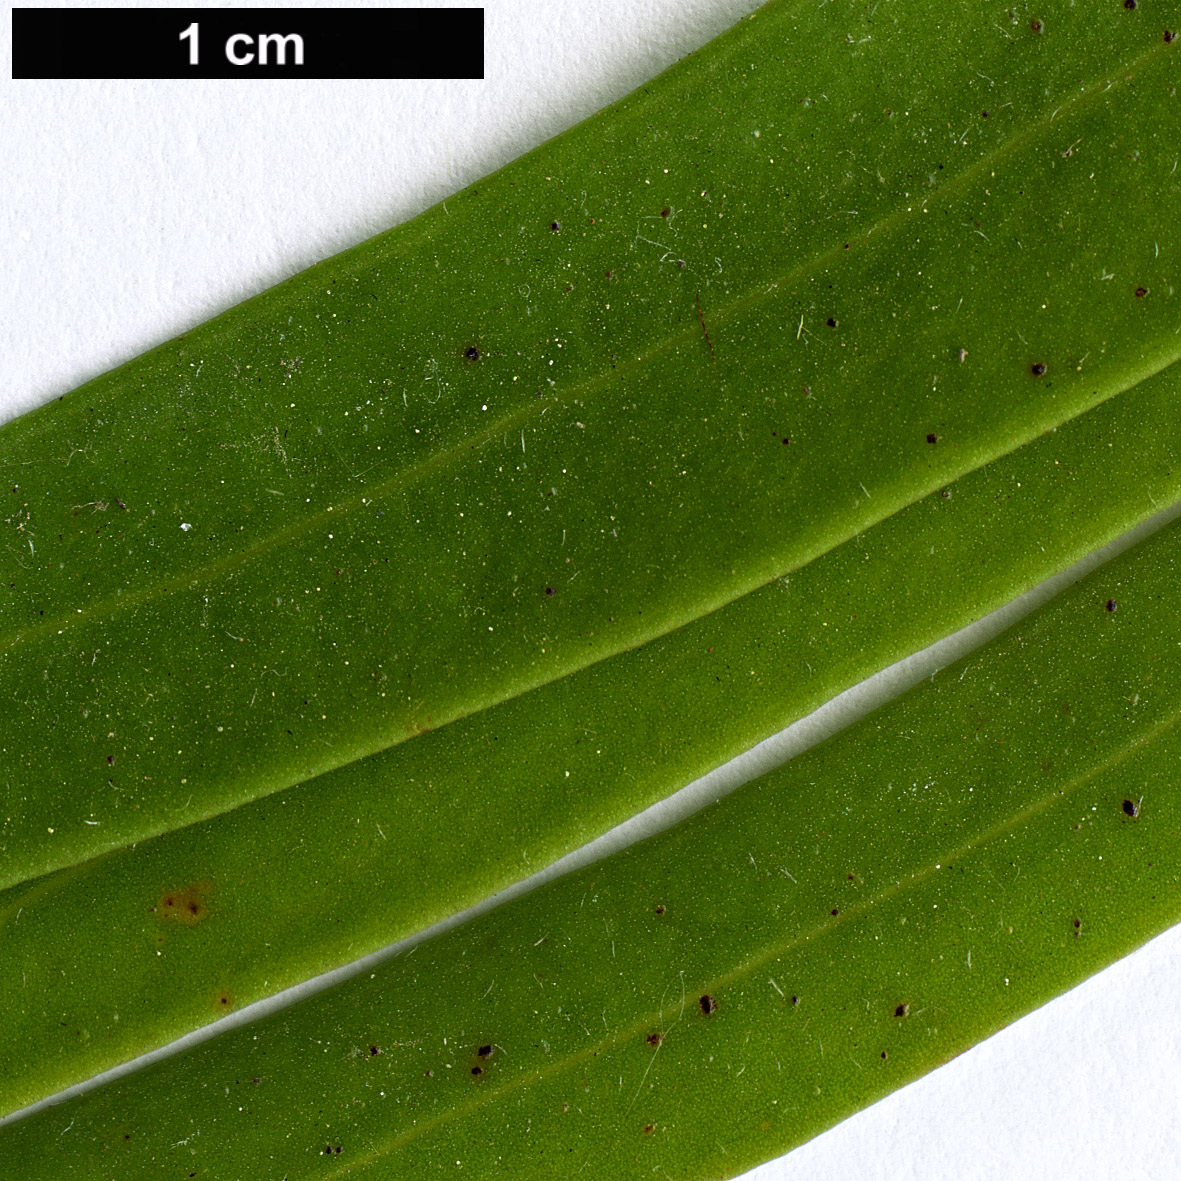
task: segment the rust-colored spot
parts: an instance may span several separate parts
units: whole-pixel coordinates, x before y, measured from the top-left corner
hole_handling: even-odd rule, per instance
[[[1148,294],[1148,290],[1144,286],[1140,286],[1135,289],[1134,295],[1138,298],[1144,298]]]
[[[180,889],[166,892],[161,895],[155,908],[155,913],[162,919],[193,926],[209,916],[208,897],[212,891],[211,886],[207,881],[188,885]]]
[[[655,1124],[649,1123],[643,1127],[643,1133],[647,1135],[651,1135],[655,1130]]]
[[[216,1003],[219,1010],[227,1011],[233,1007],[233,1000],[229,993],[223,990],[217,994]]]
[[[659,916],[664,915],[665,911],[665,907],[662,905],[657,905],[655,908],[655,913]]]
[[[663,1032],[651,1032],[646,1037],[646,1041],[649,1046],[653,1048],[658,1048],[662,1043],[665,1036]]]

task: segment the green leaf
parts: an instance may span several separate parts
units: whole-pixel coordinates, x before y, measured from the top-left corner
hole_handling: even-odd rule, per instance
[[[856,99],[925,45],[935,61],[962,35],[913,5],[851,71],[833,12],[798,18],[778,4],[648,89],[408,226],[329,263],[10,428],[0,439],[31,498],[11,523],[39,540],[11,572],[29,619],[10,645],[6,673],[16,695],[45,675],[15,738],[3,836],[11,946],[66,998],[104,967],[78,998],[78,1024],[103,1040],[43,1028],[59,1001],[16,999],[4,1040],[52,1043],[45,1064],[4,1081],[18,1102],[170,1037],[219,1011],[378,945],[522,876],[521,850],[547,861],[876,668],[1002,600],[1177,495],[1175,447],[1153,421],[1175,419],[1175,229],[1159,211],[1179,206],[1167,155],[1169,50],[1119,13],[1095,22],[1064,11],[1039,32],[972,46],[978,67],[1004,68],[1014,110],[992,111],[916,197],[936,113],[958,121],[976,102],[956,64],[907,102],[926,134],[886,113],[862,143],[878,171],[873,183],[846,170],[837,137]],[[669,204],[644,214],[639,129],[693,175],[662,181]],[[691,209],[710,230],[678,238],[684,259],[645,255],[644,217],[670,229]],[[784,99],[781,60],[795,51],[830,108]],[[601,185],[601,214],[546,223],[542,214],[587,182]],[[523,225],[539,226],[493,267],[472,249]],[[611,733],[607,775],[578,736],[587,719]],[[625,259],[597,291],[560,283],[618,258]],[[1147,269],[1150,253],[1161,282],[1117,289],[1108,275]],[[310,343],[304,358],[276,339],[286,311]],[[499,292],[538,285],[532,325]],[[773,174],[775,145],[824,142]],[[811,210],[860,206],[838,236]],[[693,735],[680,749],[652,737],[654,717]],[[292,907],[292,883],[335,879],[332,888]],[[112,541],[93,518],[142,510]],[[821,648],[813,684],[799,673],[800,644]],[[472,759],[471,742],[506,737],[503,755]],[[1076,168],[1080,142],[1104,144],[1098,167]],[[1025,492],[994,514],[985,501],[1012,482]],[[67,499],[110,483],[113,500],[78,501],[66,520]],[[312,411],[277,400],[300,377]],[[481,819],[479,857],[455,816]],[[86,914],[111,924],[84,938],[70,929]],[[737,116],[758,115],[758,138],[733,135]],[[151,462],[172,419],[178,452]],[[172,540],[149,517],[157,509],[178,514]],[[724,728],[703,682],[739,716]],[[417,786],[391,810],[385,784]],[[991,555],[984,587],[971,586],[982,552]],[[187,905],[193,928],[160,917]],[[398,569],[371,571],[385,547]],[[516,396],[510,375],[542,389]],[[950,504],[929,495],[957,479]],[[364,836],[341,833],[365,811]],[[566,525],[580,546],[566,563]],[[169,964],[148,957],[163,937]],[[194,391],[221,401],[194,408]],[[51,600],[52,623],[32,619]]]
[[[971,65],[1006,82],[1007,101],[982,120],[975,92],[961,86],[960,27],[931,20],[933,4],[902,7],[875,41],[850,48],[836,11],[803,17],[776,3],[614,108],[398,229],[326,262],[0,431],[19,496],[10,525],[30,548],[5,554],[7,680],[26,708],[13,719],[4,773],[3,886],[272,793],[639,644],[772,580],[937,488],[1171,364],[1178,349],[1167,276],[1179,246],[1159,217],[1174,191],[1168,131],[1172,52],[1148,23],[1062,11],[1056,37],[976,38]],[[897,75],[918,46],[948,64],[917,92]],[[872,122],[855,169],[842,143],[851,115]],[[679,211],[675,256],[645,240],[653,220],[671,237]],[[966,139],[930,144],[931,125],[967,127]],[[834,203],[857,213],[833,224]]]
[[[1173,886],[1181,804],[1173,788],[1181,682],[1161,656],[1181,645],[1177,589],[1181,526],[1174,526],[1096,573],[998,641],[832,739],[669,832],[549,885],[340,987],[5,1129],[4,1156],[21,1177],[155,1176],[162,1160],[176,1159],[200,1176],[406,1176],[462,1167],[467,1174],[536,1177],[571,1174],[727,1176],[799,1142],[941,1063],[1177,920],[1181,904]]]
[[[929,643],[1120,532],[1149,506],[1181,498],[1181,463],[1174,441],[1154,425],[1181,416],[1181,391],[1172,370],[1137,388],[1134,400],[1115,399],[916,504],[791,575],[655,642],[301,786],[154,840],[15,887],[0,895],[8,975],[0,979],[0,1092],[9,1111],[147,1051],[235,1009],[368,953],[466,907],[558,857],[778,730],[868,673]],[[20,1050],[31,1043],[41,1047],[38,1068],[31,1072]],[[1054,529],[1064,518],[1079,522],[1069,532]],[[980,553],[997,555],[982,570]]]

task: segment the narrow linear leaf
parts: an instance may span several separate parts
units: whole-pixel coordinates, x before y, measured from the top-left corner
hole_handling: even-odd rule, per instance
[[[771,734],[869,673],[968,622],[1127,528],[1154,506],[1181,500],[1181,461],[1175,440],[1156,424],[1181,419],[1177,366],[897,514],[784,579],[647,645],[415,740],[219,817],[0,893],[0,920],[7,971],[0,977],[0,1109],[11,1111],[165,1043],[234,1009],[379,948],[468,906],[560,856]],[[24,1051],[38,1046],[35,1068]]]
[[[618,105],[409,223],[321,265],[0,431],[9,500],[1,680],[9,700],[0,801],[0,887],[15,884],[290,787],[660,636],[785,574],[951,481],[1168,367],[1180,355],[1173,274],[1178,260],[1175,53],[1157,25],[1114,4],[1086,13],[1055,0],[1040,31],[949,14],[932,0],[909,0],[870,14],[777,1]],[[1175,25],[1175,3],[1153,8]]]
[[[1181,684],[1172,667],[1181,638],[1177,588],[1181,526],[1173,526],[1097,572],[1002,638],[832,739],[669,832],[538,890],[348,984],[0,1131],[0,1156],[13,1177],[160,1177],[162,1167],[213,1177],[407,1177],[460,1168],[475,1177],[591,1175],[726,1177],[794,1145],[938,1065],[1177,920],[1181,802],[1174,786]]]

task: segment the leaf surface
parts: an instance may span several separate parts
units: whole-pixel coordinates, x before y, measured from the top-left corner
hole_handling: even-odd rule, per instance
[[[0,893],[7,973],[0,981],[0,1095],[10,1111],[164,1043],[250,1002],[370,952],[466,907],[557,858],[781,728],[878,667],[924,646],[1118,534],[1153,505],[1181,499],[1181,455],[1158,421],[1181,419],[1181,390],[1173,368],[883,522],[791,575],[655,642],[310,782],[209,820]],[[39,1046],[38,1067],[30,1071],[21,1048]]]
[[[622,103],[409,223],[323,264],[1,430],[0,450],[15,489],[5,567],[4,688],[15,702],[3,765],[0,886],[32,877],[273,793],[654,638],[795,568],[941,486],[1168,366],[1179,354],[1171,273],[1179,245],[1161,210],[1176,202],[1170,127],[1175,56],[1156,28],[1113,9],[1097,19],[1063,6],[1043,33],[972,37],[928,2],[892,6],[868,40],[851,44],[844,12],[774,3]],[[986,119],[962,55],[1000,91]],[[915,49],[932,68],[914,80]]]
[[[1172,785],[1181,697],[1172,665],[1181,637],[1176,586],[1181,527],[1173,526],[1097,572],[1013,631],[827,742],[679,826],[448,933],[345,985],[3,1130],[4,1160],[22,1177],[157,1176],[163,1160],[205,1175],[408,1177],[459,1166],[478,1176],[540,1177],[589,1169],[595,1174],[641,1178],[662,1167],[673,1175],[724,1177],[796,1144],[961,1051],[1177,920],[1181,802]]]
[[[959,119],[976,97],[954,69],[942,67],[905,103],[847,150],[835,136],[861,88],[896,86],[919,35],[936,60],[950,41],[921,5],[891,8],[882,50],[858,47],[851,72],[832,12],[804,17],[781,3],[624,103],[416,221],[309,273],[0,433],[26,500],[11,518],[14,602],[4,670],[16,701],[3,844],[5,951],[24,968],[1,1040],[47,1047],[35,1072],[17,1058],[0,1092],[20,1103],[464,906],[621,819],[869,672],[989,608],[1177,496],[1175,442],[1156,422],[1177,422],[1175,259],[1178,186],[1166,152],[1177,120],[1169,48],[1120,13],[1083,23],[1072,13],[970,48],[977,66],[1008,64],[1003,102],[949,156],[918,185],[940,113]],[[665,181],[670,203],[647,214],[629,139],[639,128],[697,174]],[[601,151],[602,215],[555,218],[533,239],[524,226]],[[829,112],[812,117],[785,102],[781,59],[813,60]],[[514,233],[528,244],[506,252],[523,310],[500,295],[504,277],[471,247]],[[443,337],[491,293],[499,301],[448,355]],[[835,236],[817,215],[837,185],[852,227]],[[612,256],[626,257],[593,297],[562,272],[587,275]],[[167,510],[187,543],[202,512],[212,524],[187,551],[151,520]],[[878,187],[837,164],[869,149]],[[795,143],[796,188],[768,147]],[[689,235],[683,216],[699,183],[703,232]],[[644,218],[676,232],[679,254],[645,233]],[[1074,169],[1083,143],[1102,146],[1098,168]],[[775,62],[779,78],[755,84],[743,71]],[[755,113],[754,148],[732,125]],[[703,78],[718,106],[698,120]],[[1132,290],[1113,280],[1156,269]]]

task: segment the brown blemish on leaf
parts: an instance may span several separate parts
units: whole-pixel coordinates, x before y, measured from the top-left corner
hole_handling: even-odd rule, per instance
[[[904,1002],[897,1006],[894,1012],[894,1016],[897,1018],[904,1018],[909,1016],[910,1012],[910,1007],[908,1003]]]
[[[180,888],[163,892],[153,910],[159,918],[192,926],[207,918],[209,914],[208,897],[213,890],[209,882],[198,882]]]
[[[1042,376],[1046,373],[1047,367],[1043,362],[1037,362],[1031,365],[1031,372],[1033,376],[1038,377]]]
[[[216,1006],[219,1011],[228,1012],[233,1008],[233,1001],[231,995],[227,992],[223,990],[217,994],[216,1001]]]
[[[647,1044],[654,1049],[659,1048],[663,1041],[665,1036],[663,1032],[651,1032],[646,1037]]]
[[[703,1014],[709,1016],[716,1012],[718,1008],[718,1004],[715,998],[710,994],[705,994],[700,997],[699,1005]]]
[[[644,1134],[651,1135],[655,1130],[655,1125],[650,1123],[645,1125],[642,1130]]]
[[[1122,803],[1122,810],[1124,814],[1131,818],[1137,818],[1140,812],[1141,800],[1133,801],[1130,799],[1124,799]]]
[[[665,915],[665,907],[662,905],[657,905],[655,908],[655,913],[659,916]]]

